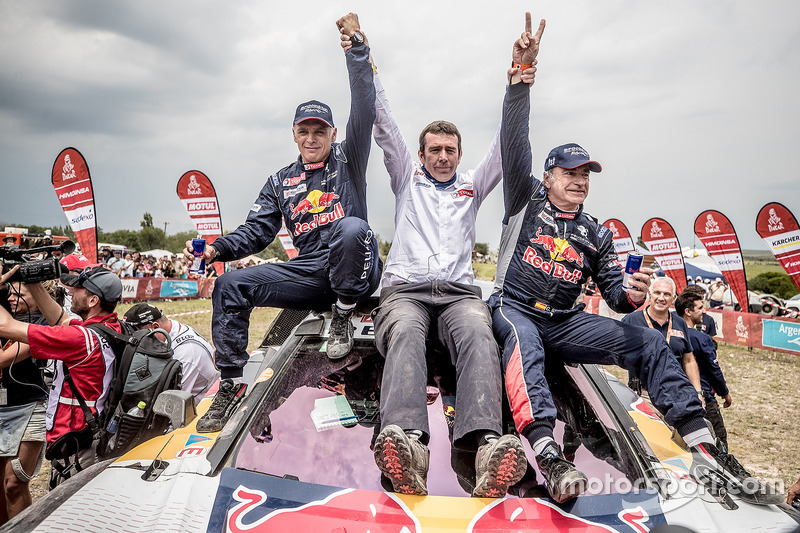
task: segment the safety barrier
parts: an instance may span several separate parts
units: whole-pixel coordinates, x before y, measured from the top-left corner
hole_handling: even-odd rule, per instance
[[[726,310],[707,310],[707,314],[713,318],[717,326],[717,332],[716,339],[725,342],[744,346],[800,355],[800,319],[785,317],[778,317],[749,313],[744,313]],[[584,296],[585,312],[618,318],[621,316],[610,311],[604,301],[598,296]]]

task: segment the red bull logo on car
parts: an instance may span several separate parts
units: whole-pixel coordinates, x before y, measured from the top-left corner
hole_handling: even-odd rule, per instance
[[[333,487],[289,480],[226,468],[223,472],[207,531],[224,531],[234,533],[304,531],[337,531],[351,533],[433,533],[441,531],[462,531],[470,533],[516,533],[520,531],[544,531],[582,533],[645,531],[665,521],[657,493],[645,491],[617,494],[586,495],[565,507],[543,498],[512,498],[492,500],[465,497],[409,496],[372,490]]]

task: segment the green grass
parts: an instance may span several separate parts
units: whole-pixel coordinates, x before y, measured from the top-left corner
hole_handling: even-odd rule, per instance
[[[784,269],[780,264],[764,262],[745,262],[745,270],[748,280],[748,281],[761,274],[769,272],[785,273]]]
[[[210,299],[189,299],[185,300],[176,300],[148,302],[158,308],[166,315],[170,315],[182,313],[196,313],[187,315],[171,317],[194,328],[200,334],[213,343],[211,332],[211,312],[212,307]],[[253,309],[249,332],[248,352],[253,350],[259,346],[269,326],[279,310],[272,308]],[[117,311],[120,318],[134,303],[129,303],[117,305]]]

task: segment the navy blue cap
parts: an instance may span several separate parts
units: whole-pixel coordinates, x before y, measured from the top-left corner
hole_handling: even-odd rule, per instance
[[[572,169],[588,163],[590,171],[598,173],[602,171],[602,167],[598,162],[591,160],[587,151],[577,144],[573,143],[569,143],[557,147],[551,150],[545,162],[544,170],[548,171],[555,167],[559,167],[567,169]]]
[[[314,100],[300,104],[297,108],[293,124],[295,125],[301,122],[312,119],[321,120],[331,127],[335,127],[331,110],[325,103]]]

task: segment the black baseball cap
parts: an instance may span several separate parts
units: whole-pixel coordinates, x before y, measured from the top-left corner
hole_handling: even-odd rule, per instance
[[[120,300],[122,293],[122,284],[118,276],[113,272],[103,267],[87,267],[79,274],[62,274],[60,278],[62,283],[69,287],[81,287],[86,289],[91,293],[99,297],[109,303],[114,303]]]
[[[146,303],[140,303],[131,307],[124,315],[124,319],[125,323],[137,328],[150,324],[154,322],[163,316],[163,313],[157,308]]]

